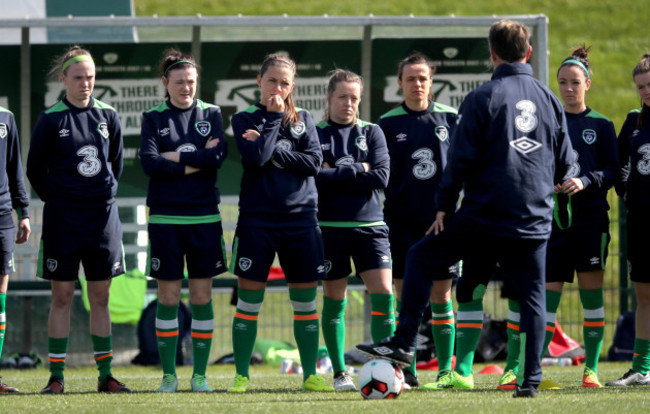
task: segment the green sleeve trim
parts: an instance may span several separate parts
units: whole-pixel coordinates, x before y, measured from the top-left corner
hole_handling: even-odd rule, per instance
[[[176,224],[183,225],[200,224],[220,222],[221,218],[220,214],[214,214],[216,215],[194,216],[182,216],[160,215],[151,215],[149,218],[149,224]]]
[[[61,112],[65,111],[70,109],[69,108],[63,101],[60,101],[45,111],[46,114],[56,113],[57,112]]]
[[[637,108],[639,109],[634,109],[629,112],[630,113],[639,113],[641,112],[641,108]]]
[[[611,120],[607,117],[592,109],[591,109],[589,113],[585,116],[591,118],[602,119],[611,122]]]
[[[553,214],[554,219],[557,225],[561,230],[565,230],[571,227],[572,223],[572,215],[571,196],[568,196],[567,211],[568,220],[568,224],[564,227],[559,216],[559,204],[557,200],[557,195],[553,194],[554,201]]]
[[[203,101],[199,99],[197,99],[197,106],[201,108],[202,109],[214,108],[218,108],[218,105],[216,105],[209,103]]]
[[[357,125],[363,128],[363,127],[376,125],[370,122],[358,119],[357,121]]]
[[[387,224],[384,221],[368,222],[348,221],[350,222],[327,221],[320,221],[319,224],[322,227],[347,228],[369,227],[376,226],[383,226]]]
[[[406,115],[407,113],[401,105],[399,107],[395,108],[388,112],[380,116],[380,119],[382,119],[390,117],[402,115]]]
[[[436,102],[434,104],[433,111],[431,112],[446,113],[452,113],[456,114],[458,113],[456,109],[452,107]]]
[[[318,123],[317,122],[316,127],[320,129],[324,129],[328,127],[329,126],[329,122],[327,121],[322,121]]]
[[[255,105],[252,105],[247,108],[237,112],[237,113],[241,113],[243,112],[247,113],[251,113],[251,114],[259,110],[260,108]]]
[[[167,101],[163,101],[162,103],[154,107],[153,107],[146,111],[146,113],[155,112],[163,112],[169,109],[168,104],[167,106]]]
[[[94,108],[105,109],[109,110],[116,111],[113,107],[103,102],[96,99],[93,99],[94,103],[93,106]]]

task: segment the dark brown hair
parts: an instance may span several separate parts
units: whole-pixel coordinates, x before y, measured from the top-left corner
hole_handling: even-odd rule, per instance
[[[591,47],[586,47],[588,46],[584,45],[578,47],[574,49],[571,55],[563,60],[558,69],[556,76],[556,78],[561,68],[565,66],[575,66],[580,68],[584,72],[586,71],[585,75],[588,80],[592,74],[588,58]],[[576,61],[580,62],[581,66],[571,61]]]
[[[288,68],[292,73],[295,79],[296,73],[296,64],[290,57],[276,54],[271,54],[266,56],[261,66],[259,74],[260,78],[263,77],[267,70],[272,66],[283,66]],[[283,120],[283,124],[284,126],[296,124],[299,120],[299,119],[292,96],[290,92],[285,100],[285,114]]]
[[[183,53],[176,49],[172,48],[164,51],[163,56],[159,64],[159,71],[162,77],[168,78],[169,72],[170,70],[183,69],[193,67],[198,69],[197,65],[194,59],[191,55]],[[169,98],[169,94],[167,90],[165,92],[165,98]]]
[[[489,44],[490,48],[498,57],[507,62],[515,62],[520,61],[526,57],[530,48],[529,40],[530,38],[530,32],[526,26],[518,22],[511,20],[502,20],[492,24],[489,33]]]
[[[400,61],[398,65],[398,79],[402,80],[403,71],[405,66],[410,65],[420,64],[424,64],[428,66],[430,70],[430,78],[433,78],[436,68],[434,64],[423,54],[419,52],[415,52]]]

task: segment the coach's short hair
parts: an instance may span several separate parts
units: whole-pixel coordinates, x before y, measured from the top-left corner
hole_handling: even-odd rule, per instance
[[[515,62],[526,58],[530,47],[529,41],[530,37],[530,31],[524,24],[511,20],[501,20],[491,25],[489,33],[489,45],[491,50],[499,57],[507,62]]]

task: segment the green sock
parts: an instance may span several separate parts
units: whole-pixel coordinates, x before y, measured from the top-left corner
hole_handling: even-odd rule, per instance
[[[295,289],[289,288],[289,294],[291,303],[293,308],[294,318],[293,326],[294,330],[294,336],[299,351],[303,373],[303,379],[305,380],[311,375],[316,373],[319,343],[319,324],[316,305],[316,299],[317,287],[304,289]]]
[[[328,353],[332,363],[333,372],[336,373],[346,370],[344,355],[345,349],[345,324],[344,317],[347,301],[347,299],[339,300],[334,300],[325,296],[323,297],[322,320],[322,331],[324,340],[327,347]]]
[[[62,338],[56,338],[48,337],[48,353],[49,369],[52,376],[56,376],[64,379],[65,362],[68,342],[68,337]]]
[[[517,382],[516,380],[517,385],[522,386],[523,384],[525,371],[526,359],[526,333],[520,332],[520,339],[519,356],[520,354],[519,363],[519,369],[517,373]]]
[[[232,335],[233,349],[236,368],[236,373],[250,379],[249,368],[257,333],[258,316],[264,297],[265,290],[254,291],[238,288],[238,300],[235,314],[233,320]]]
[[[642,339],[635,339],[634,350],[633,362],[632,369],[644,375],[646,375],[650,369],[650,340]]]
[[[482,298],[464,303],[458,303],[458,309],[456,325],[456,333],[457,337],[456,344],[456,362],[455,371],[462,376],[466,377],[472,374],[473,361],[476,348],[482,331],[483,323],[483,305]]]
[[[506,366],[504,369],[505,373],[511,369],[514,373],[518,373],[519,364],[520,342],[520,310],[518,301],[510,299],[508,299],[508,311],[507,326],[508,346],[507,361]]]
[[[6,316],[5,309],[6,297],[6,293],[2,292],[4,293],[0,293],[0,357],[1,359],[6,327]]]
[[[455,332],[455,328],[452,302],[450,301],[444,304],[439,304],[431,303],[432,315],[432,329],[436,352],[439,365],[439,372],[447,371],[451,371],[451,365],[454,348]]]
[[[584,336],[586,358],[585,363],[586,367],[597,373],[597,367],[604,336],[605,316],[603,293],[603,288],[592,290],[579,290],[580,296],[584,311],[583,338]]]
[[[164,305],[158,301],[156,311],[156,319],[155,324],[157,341],[160,360],[164,374],[176,375],[176,357],[178,342],[179,331],[178,314],[179,305],[169,306]]]
[[[544,344],[542,350],[542,355],[539,355],[542,359],[554,335],[556,323],[556,314],[561,300],[562,292],[557,292],[549,290],[546,290],[546,311],[547,315],[546,326],[546,332]]]
[[[191,304],[192,319],[191,326],[191,332],[193,355],[193,374],[205,376],[211,349],[214,326],[214,313],[211,299],[207,304],[199,305]]]
[[[395,331],[395,321],[393,307],[393,294],[370,294],[371,306],[371,336],[374,343],[378,342],[393,335]]]
[[[102,337],[90,334],[94,353],[94,357],[99,373],[99,380],[102,380],[111,374],[111,363],[113,359],[112,344],[112,336]]]

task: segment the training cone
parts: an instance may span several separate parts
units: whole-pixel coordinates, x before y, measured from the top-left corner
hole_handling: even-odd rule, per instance
[[[427,362],[416,363],[416,369],[421,370],[439,370],[439,365],[438,360],[439,359],[435,358]],[[456,360],[456,356],[452,355],[451,369],[453,370],[455,368]]]
[[[482,369],[482,370],[477,373],[480,374],[487,374],[500,375],[504,373],[504,371],[500,366],[496,365],[487,365],[487,366]]]

